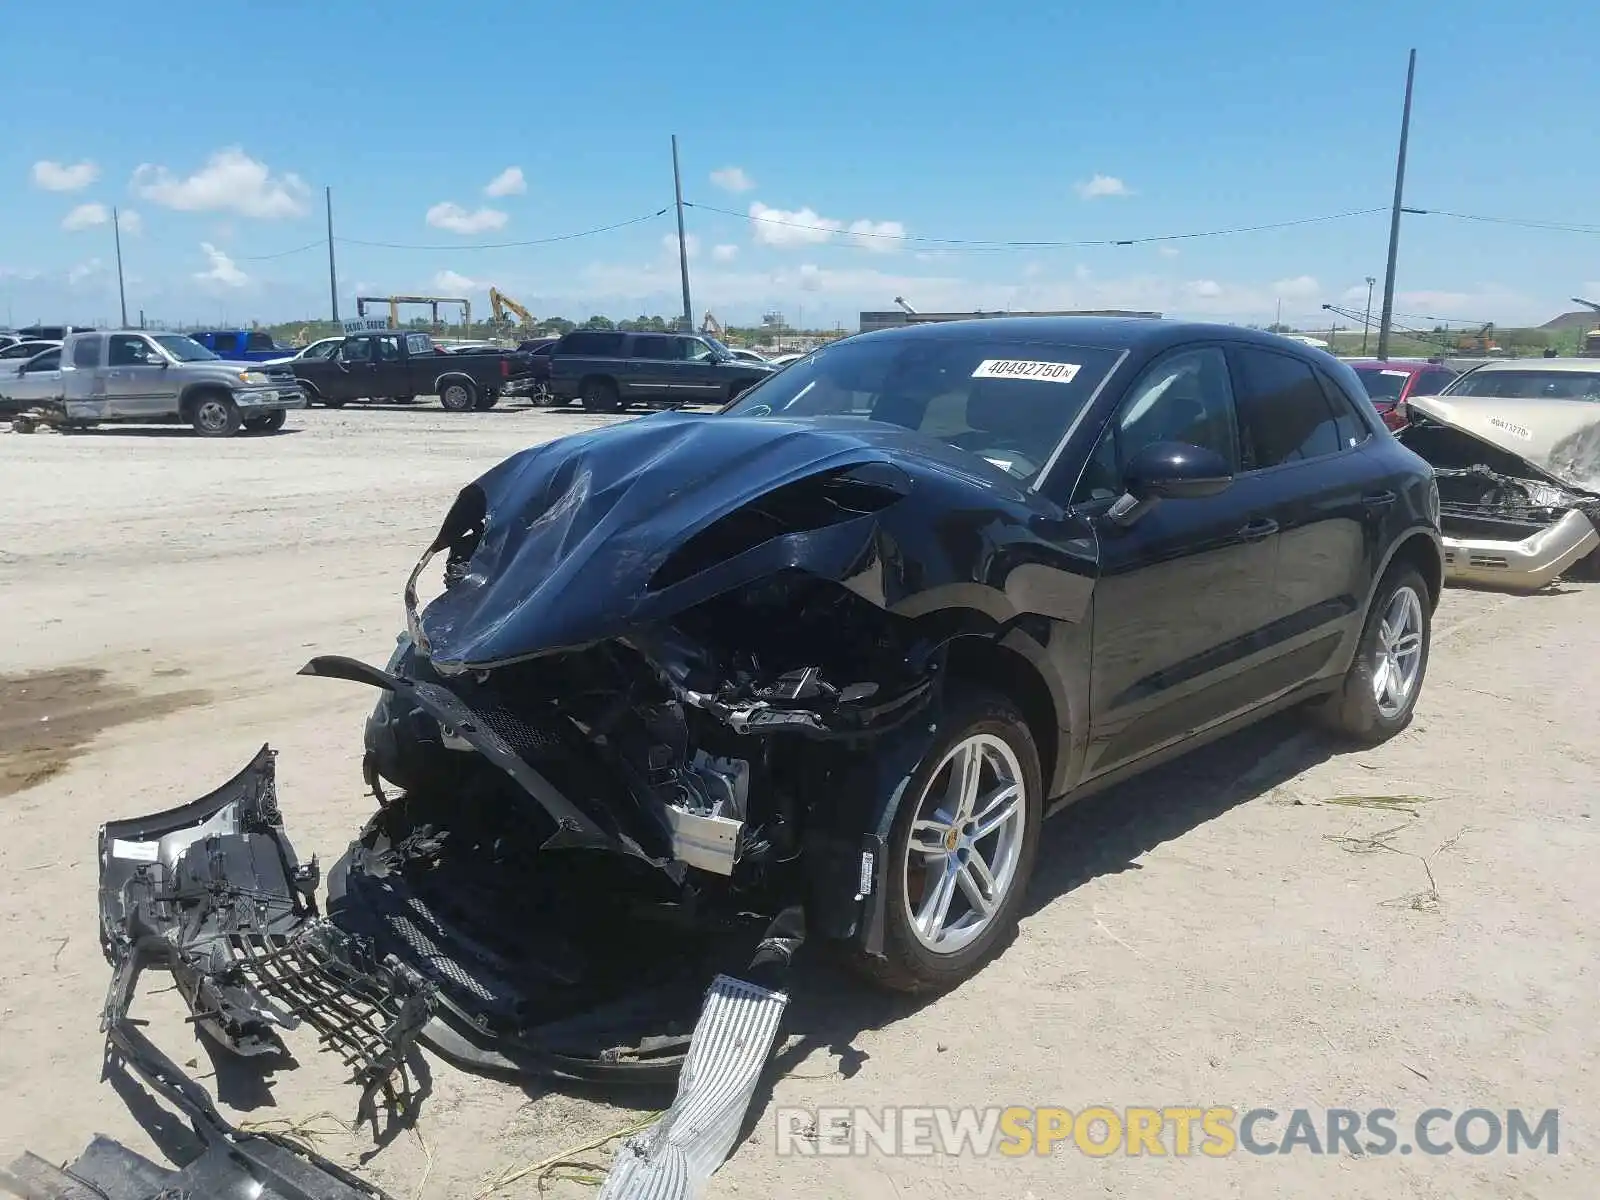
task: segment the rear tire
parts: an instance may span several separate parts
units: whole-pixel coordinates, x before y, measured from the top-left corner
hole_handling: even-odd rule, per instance
[[[1431,613],[1428,587],[1415,567],[1404,563],[1390,566],[1374,595],[1353,661],[1339,690],[1314,710],[1318,722],[1336,734],[1367,745],[1376,745],[1400,733],[1410,722],[1424,682],[1431,642]]]
[[[1026,720],[1008,698],[983,688],[952,697],[940,721],[940,736],[906,787],[889,836],[884,958],[856,953],[857,968],[876,984],[900,992],[943,991],[973,975],[1016,927],[1034,865],[1043,817],[1043,786],[1038,751]],[[978,761],[969,786],[960,788],[963,766],[974,753]],[[984,917],[973,897],[976,890],[993,909]]]
[[[191,423],[200,436],[217,438],[232,437],[242,428],[243,421],[237,405],[231,396],[216,392],[208,392],[196,398],[192,404]]]
[[[621,410],[620,398],[617,386],[612,380],[604,378],[593,378],[584,381],[580,392],[584,411],[592,413],[614,413]]]
[[[461,413],[473,411],[478,401],[477,389],[471,382],[464,380],[452,380],[445,383],[439,392],[441,405],[446,411]]]

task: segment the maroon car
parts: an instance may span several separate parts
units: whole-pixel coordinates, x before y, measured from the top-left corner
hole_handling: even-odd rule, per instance
[[[1412,397],[1438,394],[1458,373],[1438,363],[1428,361],[1380,360],[1356,360],[1349,363],[1356,373],[1384,423],[1392,430],[1398,430],[1407,423],[1401,405]]]

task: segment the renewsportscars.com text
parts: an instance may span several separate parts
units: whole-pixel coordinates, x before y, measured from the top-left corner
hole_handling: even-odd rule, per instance
[[[1309,1155],[1333,1156],[1559,1154],[1559,1109],[1540,1111],[1430,1108],[1411,1116],[1386,1108],[1288,1109],[1179,1106],[1089,1107],[1077,1110],[1054,1107],[921,1107],[779,1109],[775,1112],[778,1155],[998,1156],[1009,1157],[1074,1152],[1093,1157],[1124,1156],[1224,1157],[1245,1153],[1258,1156]]]

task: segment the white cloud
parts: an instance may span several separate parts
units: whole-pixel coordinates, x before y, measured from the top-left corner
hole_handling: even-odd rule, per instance
[[[500,197],[525,194],[527,187],[525,177],[521,168],[517,166],[509,166],[488,183],[484,189],[484,195],[491,197]]]
[[[1276,297],[1286,300],[1308,301],[1318,299],[1321,294],[1321,286],[1315,278],[1308,275],[1278,280],[1271,284],[1271,289]]]
[[[757,201],[751,204],[749,211],[755,239],[764,244],[777,247],[820,244],[827,242],[844,227],[844,222],[823,217],[808,207],[793,211],[776,209]]]
[[[891,252],[903,248],[905,228],[901,222],[861,219],[850,222],[821,215],[809,207],[791,211],[777,209],[756,201],[751,204],[749,211],[754,237],[758,243],[776,247],[808,246],[829,243],[839,234],[847,234],[855,245],[878,252]]]
[[[739,166],[729,166],[713,171],[710,175],[711,182],[724,190],[737,194],[747,192],[755,187],[755,181]]]
[[[722,263],[732,262],[737,256],[740,248],[734,244],[718,244],[713,247],[712,257],[715,262]]]
[[[142,217],[136,210],[127,209],[119,211],[117,218],[120,230],[123,234],[138,235],[143,232]]]
[[[67,231],[79,231],[108,224],[110,217],[110,211],[105,205],[98,203],[85,203],[75,207],[62,219],[61,228]]]
[[[200,247],[210,263],[208,271],[194,273],[194,278],[204,284],[213,284],[235,289],[244,287],[249,282],[249,278],[225,252],[208,242],[201,242]]]
[[[82,189],[95,181],[99,176],[99,167],[92,162],[86,160],[76,164],[68,165],[48,160],[41,160],[32,165],[32,178],[36,186],[51,191],[74,191]]]
[[[1161,245],[1157,247],[1157,254],[1165,258],[1174,258],[1179,257],[1181,252],[1178,248],[1167,245]]]
[[[1188,282],[1184,287],[1197,298],[1212,299],[1222,296],[1222,286],[1214,280],[1207,279]]]
[[[465,235],[498,230],[504,227],[508,218],[506,212],[485,207],[470,212],[454,202],[446,201],[434,205],[427,210],[425,221],[430,226]]]
[[[1133,194],[1121,178],[1096,173],[1090,180],[1074,184],[1074,189],[1081,198],[1087,200],[1106,197],[1125,197]]]
[[[674,262],[678,259],[678,241],[676,233],[662,236],[661,243],[663,250]],[[684,241],[685,250],[689,259],[694,260],[700,255],[701,243],[695,234],[686,234]]]
[[[433,277],[433,286],[441,292],[453,294],[469,293],[484,290],[484,284],[452,270],[442,270]]]
[[[215,152],[199,170],[181,179],[164,166],[142,163],[133,174],[131,187],[137,195],[168,208],[190,212],[225,211],[252,218],[277,219],[302,215],[307,211],[310,189],[300,177],[290,172],[274,177],[265,164],[251,158],[239,147],[229,147]]]
[[[902,248],[905,235],[905,225],[896,221],[875,222],[863,219],[852,222],[847,229],[853,240],[858,246],[877,252],[892,252]]]
[[[103,261],[98,258],[92,258],[84,262],[76,265],[67,272],[67,281],[69,285],[75,286],[103,274],[105,269]]]
[[[0,267],[0,280],[12,279],[22,282],[31,282],[39,279],[41,274],[38,270],[29,268],[22,268]]]

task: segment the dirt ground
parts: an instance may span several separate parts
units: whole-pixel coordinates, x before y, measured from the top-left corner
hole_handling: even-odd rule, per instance
[[[1595,919],[1600,892],[1595,679],[1600,660],[1600,586],[1518,598],[1450,590],[1436,616],[1435,651],[1418,717],[1407,734],[1375,752],[1340,752],[1286,716],[1076,807],[1051,823],[1021,934],[979,977],[933,1003],[886,1000],[821,966],[801,974],[775,1078],[760,1090],[751,1134],[713,1181],[711,1196],[992,1196],[1424,1198],[1591,1197],[1600,1166],[1600,996]],[[481,414],[347,409],[294,414],[284,435],[212,442],[178,429],[0,437],[0,896],[6,965],[0,973],[0,1161],[26,1148],[64,1162],[100,1131],[149,1153],[183,1148],[182,1128],[118,1081],[104,1082],[98,1016],[109,974],[96,941],[94,837],[98,823],[190,800],[229,777],[267,740],[279,751],[280,800],[300,854],[334,858],[369,811],[358,768],[368,689],[294,674],[313,653],[345,653],[382,663],[400,626],[403,580],[459,487],[512,450],[604,419],[513,408]],[[1029,1158],[776,1158],[776,1105],[960,1105],[1395,1108],[1404,1122],[1428,1108],[1561,1109],[1558,1155],[1089,1157],[1068,1148]],[[471,1198],[495,1175],[603,1138],[661,1099],[567,1094],[473,1078],[433,1061],[416,1131],[345,1132],[357,1093],[307,1038],[290,1037],[295,1060],[262,1076],[199,1043],[162,976],[148,977],[135,1011],[159,1045],[217,1095],[232,1120],[316,1126],[324,1152],[361,1168],[397,1197]],[[588,1186],[556,1182],[550,1195],[592,1195]],[[498,1194],[536,1195],[531,1175]],[[604,1167],[611,1149],[571,1154]]]

